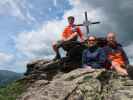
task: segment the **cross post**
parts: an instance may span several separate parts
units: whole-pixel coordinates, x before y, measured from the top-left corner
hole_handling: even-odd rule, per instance
[[[86,36],[87,34],[87,37],[90,32],[89,26],[95,24],[100,24],[100,22],[92,22],[88,20],[87,12],[83,13],[85,14],[85,20],[82,24],[78,24],[74,26],[85,26],[86,28]]]

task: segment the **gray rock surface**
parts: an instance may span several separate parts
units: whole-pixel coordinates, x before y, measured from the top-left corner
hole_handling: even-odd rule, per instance
[[[62,61],[55,61],[57,62],[41,60],[39,61],[33,62],[29,64],[28,63],[28,68],[30,68],[30,70],[27,75],[24,79],[25,80],[30,84],[29,88],[16,100],[133,100],[133,80],[131,80],[131,78],[118,75],[116,72],[103,69],[97,69],[94,71],[90,71],[87,69],[73,67],[77,69],[75,69],[70,71],[66,73],[62,72],[60,69],[66,65],[61,62]],[[71,68],[71,65],[77,65],[72,63],[69,65]]]

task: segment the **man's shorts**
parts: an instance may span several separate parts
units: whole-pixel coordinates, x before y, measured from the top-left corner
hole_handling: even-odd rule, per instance
[[[56,44],[59,49],[60,46],[61,48],[64,42],[62,40],[58,40]]]
[[[78,38],[76,35],[74,38],[70,40],[65,42],[61,40],[57,41],[56,45],[58,46],[56,47],[61,47],[65,45],[69,45],[73,42],[76,42]]]
[[[61,48],[65,49],[63,50],[70,51],[68,50],[72,48],[81,42],[77,41],[65,41],[65,42],[61,40],[59,40],[59,42],[58,40],[56,44],[57,48],[63,47]]]

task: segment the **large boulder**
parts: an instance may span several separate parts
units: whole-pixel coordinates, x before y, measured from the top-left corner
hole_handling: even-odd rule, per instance
[[[66,73],[77,68],[80,68],[81,66],[81,62],[79,62],[71,60],[67,57],[64,57],[66,58],[62,58],[61,60],[54,61],[42,60],[34,61],[28,64],[27,65],[27,70],[25,74],[26,77],[24,78],[28,80],[30,79],[35,80],[39,79],[37,80],[43,79],[47,80],[51,80],[53,77],[54,76],[58,73],[61,72]]]
[[[97,69],[93,71],[87,70],[89,69],[77,68],[72,70],[66,73],[65,71],[65,73],[60,70],[58,70],[58,68],[60,69],[60,61],[52,62],[44,60],[40,60],[42,61],[31,63],[33,70],[23,79],[25,80],[29,80],[26,82],[30,83],[29,88],[16,100],[133,100],[133,81],[132,79],[128,77],[124,77],[117,74],[116,72],[108,70],[102,69]],[[56,71],[54,74],[52,73],[55,71]],[[35,70],[34,68],[35,66]]]
[[[67,73],[60,73],[60,77],[58,77],[58,74],[54,76],[53,80],[49,81],[43,80],[38,80],[33,83],[32,84],[27,90],[18,100],[69,100],[71,98],[75,97],[75,95],[73,96],[72,94],[76,91],[80,89],[81,90],[86,87],[88,87],[85,89],[89,89],[88,92],[88,93],[93,91],[94,89],[93,96],[94,96],[96,92],[100,90],[101,86],[100,82],[94,78],[94,79],[91,77],[97,77],[102,71],[103,70],[98,70],[94,72],[88,71],[90,70],[82,69],[77,69]],[[84,80],[85,77],[90,77],[93,79],[89,79],[89,81],[84,82],[85,78]],[[87,84],[91,84],[89,83],[93,84],[87,86]]]
[[[44,60],[40,60],[32,62],[27,65],[27,71],[26,75],[23,80],[25,80],[28,84],[28,89],[16,100],[133,100],[133,80],[132,74],[133,68],[132,66],[128,66],[129,77],[120,76],[115,72],[110,70],[102,69],[89,70],[84,68],[80,68],[81,66],[80,64],[74,61],[64,58],[65,59],[54,61]]]

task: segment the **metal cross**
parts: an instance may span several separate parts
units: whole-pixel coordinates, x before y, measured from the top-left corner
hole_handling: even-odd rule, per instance
[[[74,26],[85,26],[86,27],[86,31],[87,32],[86,35],[87,33],[87,37],[90,31],[89,26],[93,24],[100,24],[100,22],[93,22],[89,21],[87,16],[87,12],[85,12],[85,22],[84,20],[83,24],[78,24]]]

